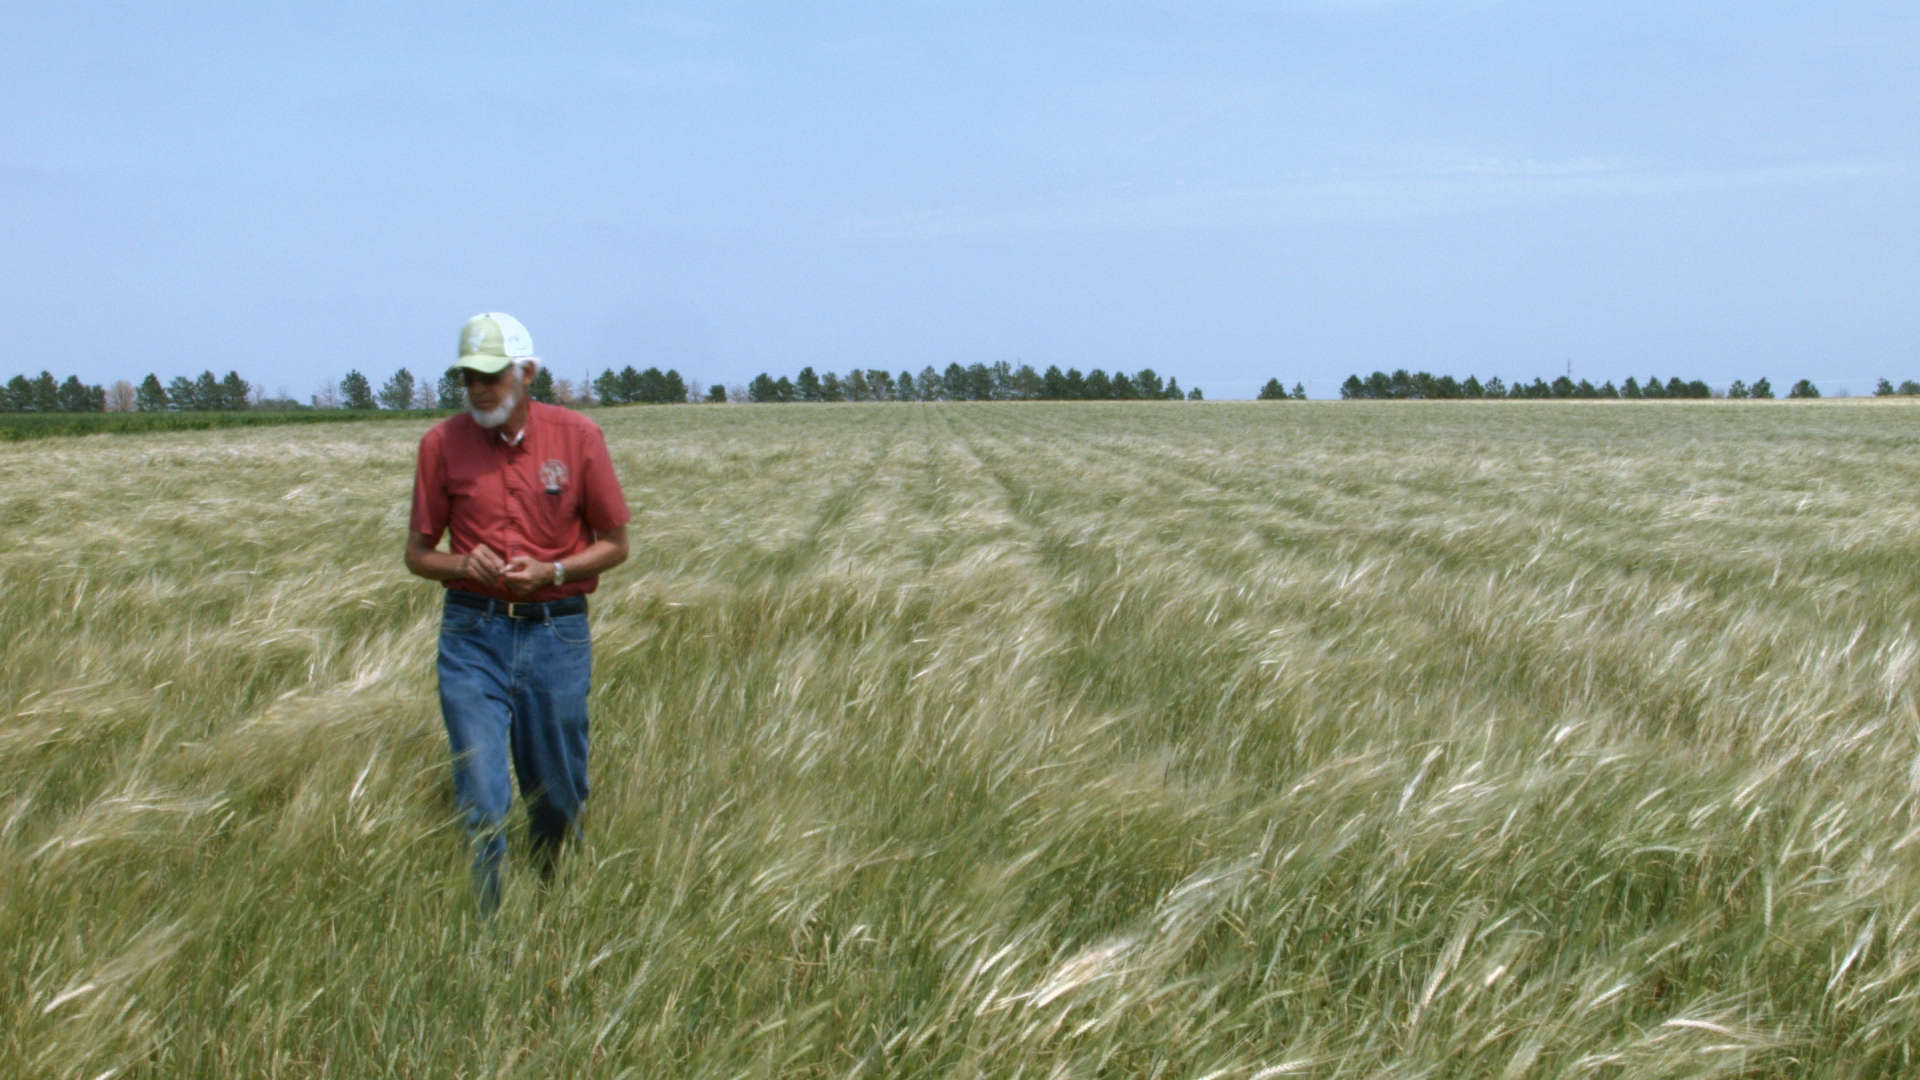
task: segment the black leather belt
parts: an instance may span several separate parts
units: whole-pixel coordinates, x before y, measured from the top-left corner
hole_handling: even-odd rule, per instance
[[[536,620],[587,613],[587,599],[584,595],[571,596],[545,602],[508,602],[461,590],[448,589],[446,593],[448,603],[483,611],[489,614],[513,619]]]

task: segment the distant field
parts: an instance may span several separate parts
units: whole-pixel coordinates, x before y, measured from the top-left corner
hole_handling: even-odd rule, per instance
[[[518,874],[492,927],[474,924],[432,685],[437,592],[399,564],[418,420],[12,443],[0,457],[0,1075],[1071,1077],[1884,1077],[1920,1070],[1920,405],[1447,403],[838,405],[600,411],[635,516],[633,558],[596,593],[595,761],[587,843],[549,895]]]

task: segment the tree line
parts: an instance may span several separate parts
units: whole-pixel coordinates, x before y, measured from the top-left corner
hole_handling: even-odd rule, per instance
[[[647,403],[676,403],[690,401],[689,383],[675,370],[650,367],[641,372],[629,365],[617,372],[609,368],[587,383],[577,386],[570,380],[556,377],[548,367],[538,366],[528,386],[528,395],[537,402],[574,407]],[[353,369],[335,383],[325,383],[312,400],[312,408],[359,410],[430,410],[453,411],[466,407],[463,379],[451,370],[430,382],[402,367],[377,390],[365,375]],[[725,400],[725,390],[719,387],[720,400]]]
[[[1201,390],[1182,391],[1176,377],[1163,378],[1150,367],[1131,374],[1094,368],[1087,372],[1050,365],[1042,372],[1027,364],[994,363],[950,364],[942,371],[927,364],[917,375],[905,369],[893,374],[884,369],[852,369],[844,376],[830,370],[820,374],[811,366],[803,367],[796,376],[775,378],[762,371],[746,387],[746,399],[754,402],[1091,400],[1202,400]]]
[[[1056,400],[1203,400],[1199,387],[1183,392],[1176,377],[1163,379],[1150,367],[1132,374],[1050,366],[1044,371],[1003,362],[890,373],[883,369],[853,369],[845,375],[804,366],[794,378],[758,373],[746,387],[709,386],[703,394],[673,369],[608,369],[580,387],[540,366],[528,389],[533,400],[568,406],[740,401],[763,402]],[[0,386],[0,413],[171,412],[227,411],[257,408],[288,412],[307,409],[454,411],[465,407],[464,383],[450,371],[436,380],[419,378],[402,366],[378,388],[357,369],[324,384],[308,403],[263,396],[234,370],[217,379],[210,370],[164,383],[151,372],[136,386],[122,379],[107,387],[85,384],[71,374],[62,381],[44,369],[36,378],[17,373]],[[1349,376],[1339,389],[1342,400],[1459,399],[1699,399],[1716,396],[1704,381],[1629,377],[1619,386],[1563,376],[1508,384],[1496,376],[1486,381],[1402,370]],[[1737,379],[1723,393],[1732,399],[1771,399],[1776,392],[1764,376],[1750,384]],[[1256,400],[1306,400],[1304,386],[1296,381],[1291,390],[1272,377],[1256,392]],[[1920,396],[1920,381],[1879,378],[1874,396]],[[1788,398],[1818,398],[1821,392],[1806,378],[1789,387]]]
[[[1630,376],[1618,387],[1610,380],[1597,387],[1584,378],[1576,381],[1564,374],[1549,382],[1536,376],[1529,384],[1516,379],[1511,385],[1496,376],[1482,383],[1472,374],[1463,381],[1450,376],[1398,369],[1391,374],[1376,371],[1364,378],[1351,374],[1339,388],[1342,400],[1469,399],[1620,399],[1624,400],[1705,399],[1716,395],[1705,381],[1651,376],[1643,383]],[[1724,397],[1735,399],[1771,399],[1776,396],[1770,381],[1763,376],[1750,384],[1737,379],[1726,389]],[[1819,398],[1820,392],[1809,379],[1800,379],[1788,389],[1788,398]],[[1910,381],[1901,385],[1920,393],[1920,386]],[[1890,386],[1883,378],[1879,385]]]
[[[75,375],[58,382],[51,373],[44,370],[35,378],[15,374],[0,389],[0,413],[41,413],[219,411],[245,409],[253,406],[253,387],[232,370],[221,380],[210,371],[203,371],[197,378],[177,377],[164,387],[156,375],[149,373],[137,387],[121,379],[110,387],[83,384]]]

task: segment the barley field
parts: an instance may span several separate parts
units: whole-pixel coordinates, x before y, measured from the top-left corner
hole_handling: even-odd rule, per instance
[[[0,1075],[331,1077],[1883,1077],[1920,1073],[1920,405],[1724,403],[1220,403],[723,406],[599,411],[635,515],[633,556],[595,594],[594,784],[584,839],[550,889],[516,869],[497,918],[475,919],[433,685],[438,590],[400,565],[417,421],[67,439],[0,445]]]

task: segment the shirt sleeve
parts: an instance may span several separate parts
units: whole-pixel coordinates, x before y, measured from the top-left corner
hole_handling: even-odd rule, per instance
[[[446,489],[445,461],[441,449],[441,431],[435,427],[422,436],[418,451],[410,521],[410,528],[413,532],[431,537],[436,543],[449,524],[449,502]]]
[[[630,513],[613,468],[603,433],[597,425],[591,425],[583,439],[582,451],[583,477],[581,514],[587,524],[597,532],[604,532],[626,524],[630,519]]]

